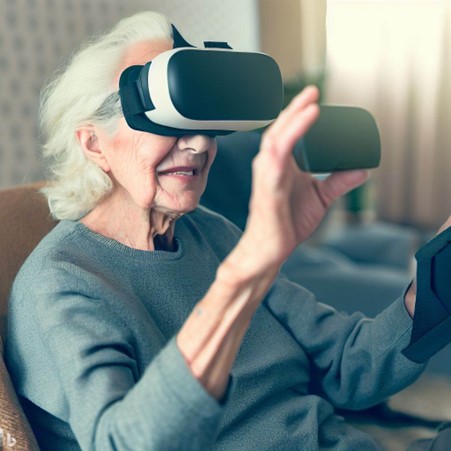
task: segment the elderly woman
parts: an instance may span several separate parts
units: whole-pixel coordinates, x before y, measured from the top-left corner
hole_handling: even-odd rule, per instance
[[[253,167],[253,190],[248,221],[244,234],[220,216],[198,206],[216,150],[215,140],[205,135],[161,136],[131,129],[123,118],[117,93],[119,76],[127,66],[144,64],[173,45],[170,23],[159,14],[143,13],[128,18],[79,52],[43,92],[42,123],[47,136],[44,153],[51,161],[52,181],[45,190],[53,215],[61,221],[29,257],[17,277],[11,296],[6,357],[21,401],[43,450],[252,450],[379,449],[368,435],[347,425],[334,411],[334,406],[359,409],[378,402],[414,381],[424,366],[408,361],[400,352],[409,342],[415,296],[412,289],[372,321],[357,313],[349,317],[317,302],[312,294],[279,275],[280,266],[293,250],[314,232],[334,199],[367,180],[366,171],[339,172],[320,182],[297,168],[291,153],[295,143],[318,117],[317,89],[311,86],[297,96],[265,133]]]

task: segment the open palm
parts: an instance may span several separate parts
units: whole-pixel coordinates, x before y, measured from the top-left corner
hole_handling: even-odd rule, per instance
[[[281,264],[288,257],[298,244],[310,237],[320,224],[333,201],[350,190],[363,183],[368,177],[368,171],[347,171],[334,173],[322,181],[299,169],[292,154],[295,144],[308,130],[319,115],[319,108],[317,104],[318,94],[317,88],[311,86],[303,90],[280,115],[263,136],[260,150],[253,163],[253,181],[248,220],[244,235],[248,238],[256,250],[261,262]]]

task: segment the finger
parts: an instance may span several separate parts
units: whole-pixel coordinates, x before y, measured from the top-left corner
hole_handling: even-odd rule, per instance
[[[277,128],[267,131],[262,141],[262,151],[269,150],[272,152],[276,152],[281,158],[285,157],[285,159],[291,155],[293,148],[298,140],[305,134],[317,119],[319,115],[319,109],[318,104],[314,103],[309,105],[302,110],[297,112],[290,121]]]
[[[280,169],[285,165],[297,140],[305,134],[318,117],[319,113],[319,108],[316,102],[319,95],[318,89],[314,86],[309,86],[296,96],[287,108],[281,114],[277,119],[266,131],[263,136],[261,144],[260,160],[265,156],[270,157],[274,164],[280,165]]]
[[[369,178],[369,171],[365,170],[353,170],[351,171],[334,172],[326,179],[322,181],[317,180],[319,193],[321,199],[326,206],[331,205],[335,200],[348,192],[364,183]]]
[[[295,96],[288,106],[284,109],[277,119],[271,126],[268,130],[277,133],[282,132],[283,128],[293,120],[293,117],[306,108],[310,105],[317,102],[319,97],[319,89],[315,86],[308,86],[301,91],[297,96]]]
[[[318,118],[320,112],[319,107],[316,103],[312,103],[303,107],[303,108],[291,114],[289,120],[286,121],[273,130],[268,133],[278,140],[280,147],[285,147],[287,146],[292,147],[300,137],[304,135]]]
[[[318,101],[319,97],[319,89],[313,85],[309,85],[296,95],[285,109],[284,111],[288,114],[290,114],[293,112],[306,107],[307,105]]]

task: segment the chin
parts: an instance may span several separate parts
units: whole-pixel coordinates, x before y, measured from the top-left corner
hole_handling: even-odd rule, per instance
[[[180,200],[177,205],[175,205],[180,212],[187,213],[196,209],[199,205],[201,196],[196,192],[186,192],[180,199]]]
[[[185,199],[181,202],[176,204],[168,204],[165,206],[158,207],[157,205],[154,209],[158,210],[174,218],[176,218],[195,210],[199,205],[199,199],[198,198],[190,200]]]

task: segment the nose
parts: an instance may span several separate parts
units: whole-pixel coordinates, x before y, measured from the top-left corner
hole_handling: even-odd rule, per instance
[[[213,138],[205,135],[186,135],[179,138],[178,143],[178,147],[182,150],[189,150],[193,153],[199,154],[207,151],[210,147],[212,143]]]

